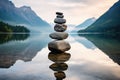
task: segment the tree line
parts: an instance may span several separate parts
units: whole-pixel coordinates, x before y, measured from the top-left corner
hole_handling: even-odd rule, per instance
[[[0,23],[0,32],[15,33],[29,33],[30,32],[26,27],[22,26],[14,26],[7,23],[2,22],[1,20]]]

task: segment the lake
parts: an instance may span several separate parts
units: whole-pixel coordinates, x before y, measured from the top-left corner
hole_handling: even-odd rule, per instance
[[[120,37],[117,36],[119,35],[115,35],[109,36],[111,35],[95,34],[91,35],[87,34],[88,35],[73,34],[69,34],[69,37],[65,40],[70,43],[71,47],[71,49],[65,53],[58,54],[56,53],[50,52],[48,49],[48,43],[53,40],[49,38],[49,34],[41,33],[37,34],[0,34],[0,80],[120,80]]]

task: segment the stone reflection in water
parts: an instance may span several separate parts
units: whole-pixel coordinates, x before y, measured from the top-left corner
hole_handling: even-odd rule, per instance
[[[54,74],[56,78],[56,80],[63,80],[65,77],[66,79],[66,77],[65,73],[61,71],[62,72],[58,71],[60,72],[55,72]]]
[[[62,53],[50,52],[48,55],[48,59],[54,62],[55,63],[53,63],[48,67],[55,72],[54,73],[54,74],[56,78],[56,80],[64,80],[62,79],[66,78],[66,74],[63,72],[68,69],[68,66],[65,62],[69,60],[71,56],[69,53]]]
[[[54,71],[63,71],[67,70],[68,66],[66,63],[52,63],[54,64],[50,65],[50,69],[52,69]]]
[[[63,63],[69,60],[71,56],[69,53],[65,53],[64,51],[64,53],[60,53],[50,52],[48,56],[49,59],[54,62],[59,63]]]

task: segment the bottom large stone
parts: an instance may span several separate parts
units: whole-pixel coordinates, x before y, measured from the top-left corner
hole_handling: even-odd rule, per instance
[[[71,48],[69,43],[65,41],[61,40],[55,40],[57,41],[53,41],[48,44],[48,47],[50,51],[55,52],[63,52],[67,51]]]

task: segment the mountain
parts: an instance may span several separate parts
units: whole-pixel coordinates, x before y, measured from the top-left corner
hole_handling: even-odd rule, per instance
[[[120,17],[120,1],[117,2],[105,13],[97,20],[94,22],[96,23],[94,23],[84,30],[78,31],[81,32],[120,32],[120,19],[119,21]]]
[[[29,7],[25,6],[21,6],[23,7],[18,8],[18,10],[20,13],[18,14],[22,15],[20,16],[24,18],[22,19],[25,19],[30,25],[35,26],[49,26],[49,24],[41,19],[41,18],[37,16],[35,12]]]
[[[75,27],[79,29],[84,29],[91,25],[92,24],[96,21],[95,17],[91,17],[93,18],[90,18],[86,20],[81,24],[77,26]]]
[[[37,28],[48,28],[48,31],[50,29],[50,25],[39,17],[37,15],[30,7],[24,6],[23,6],[19,8],[15,7],[15,6],[11,1],[7,0],[0,0],[0,21],[3,21],[11,24],[15,24],[16,26],[16,24],[29,26],[30,28],[34,28],[32,27]]]
[[[72,31],[73,32],[77,32],[79,30],[85,29],[96,21],[95,17],[91,17],[93,18],[90,18],[86,20],[82,23],[75,27]]]

